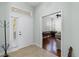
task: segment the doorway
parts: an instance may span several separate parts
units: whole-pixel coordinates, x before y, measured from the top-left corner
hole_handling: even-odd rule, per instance
[[[61,26],[62,22],[61,15],[61,11],[57,11],[59,12],[52,13],[48,15],[43,16],[42,19],[42,48],[60,57],[61,55]]]

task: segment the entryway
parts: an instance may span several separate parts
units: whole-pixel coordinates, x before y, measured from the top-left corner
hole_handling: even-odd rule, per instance
[[[43,48],[51,52],[52,53],[53,53],[58,56],[60,57],[61,55],[61,22],[62,24],[61,15],[61,11],[59,11],[45,16],[43,16],[42,23],[42,37],[43,45],[42,43]]]

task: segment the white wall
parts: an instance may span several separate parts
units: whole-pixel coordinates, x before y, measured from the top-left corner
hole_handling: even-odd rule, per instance
[[[42,47],[42,18],[41,17],[48,14],[56,12],[61,10],[62,12],[62,18],[63,22],[62,27],[62,40],[61,38],[62,42],[62,45],[61,43],[62,47],[62,56],[67,56],[68,50],[68,48],[71,46],[72,42],[71,44],[72,36],[72,32],[71,23],[72,25],[71,20],[72,22],[71,17],[71,3],[60,3],[62,2],[58,3],[52,2],[54,3],[41,3],[35,10],[35,24],[34,22],[35,28],[34,26],[35,30],[34,28],[35,32],[34,36],[35,34],[34,39],[36,40],[34,40],[36,44],[37,45],[41,47]]]
[[[8,15],[8,11],[7,4],[9,3],[1,2],[0,3],[0,22],[1,20],[3,24],[5,19],[7,23],[8,21],[9,23]],[[3,50],[1,47],[4,43],[4,28],[2,28],[0,26],[0,53],[4,51]],[[9,38],[9,27],[5,30],[7,30],[7,34],[6,32],[7,36],[6,38],[8,42]],[[3,27],[4,27],[4,25],[2,26]],[[1,26],[1,22],[0,25]]]
[[[78,43],[79,45],[79,6],[78,8],[79,4],[79,3],[72,3],[72,42],[73,52],[73,56],[79,57],[79,48]]]

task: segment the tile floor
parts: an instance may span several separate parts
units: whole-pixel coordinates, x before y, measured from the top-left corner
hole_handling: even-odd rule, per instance
[[[30,45],[30,46],[23,48],[13,52],[9,53],[10,57],[58,57],[56,56],[50,52],[38,47],[35,45]]]

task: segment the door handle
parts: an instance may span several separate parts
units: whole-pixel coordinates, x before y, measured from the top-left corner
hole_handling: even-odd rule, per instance
[[[22,35],[20,31],[19,34],[20,35]]]

